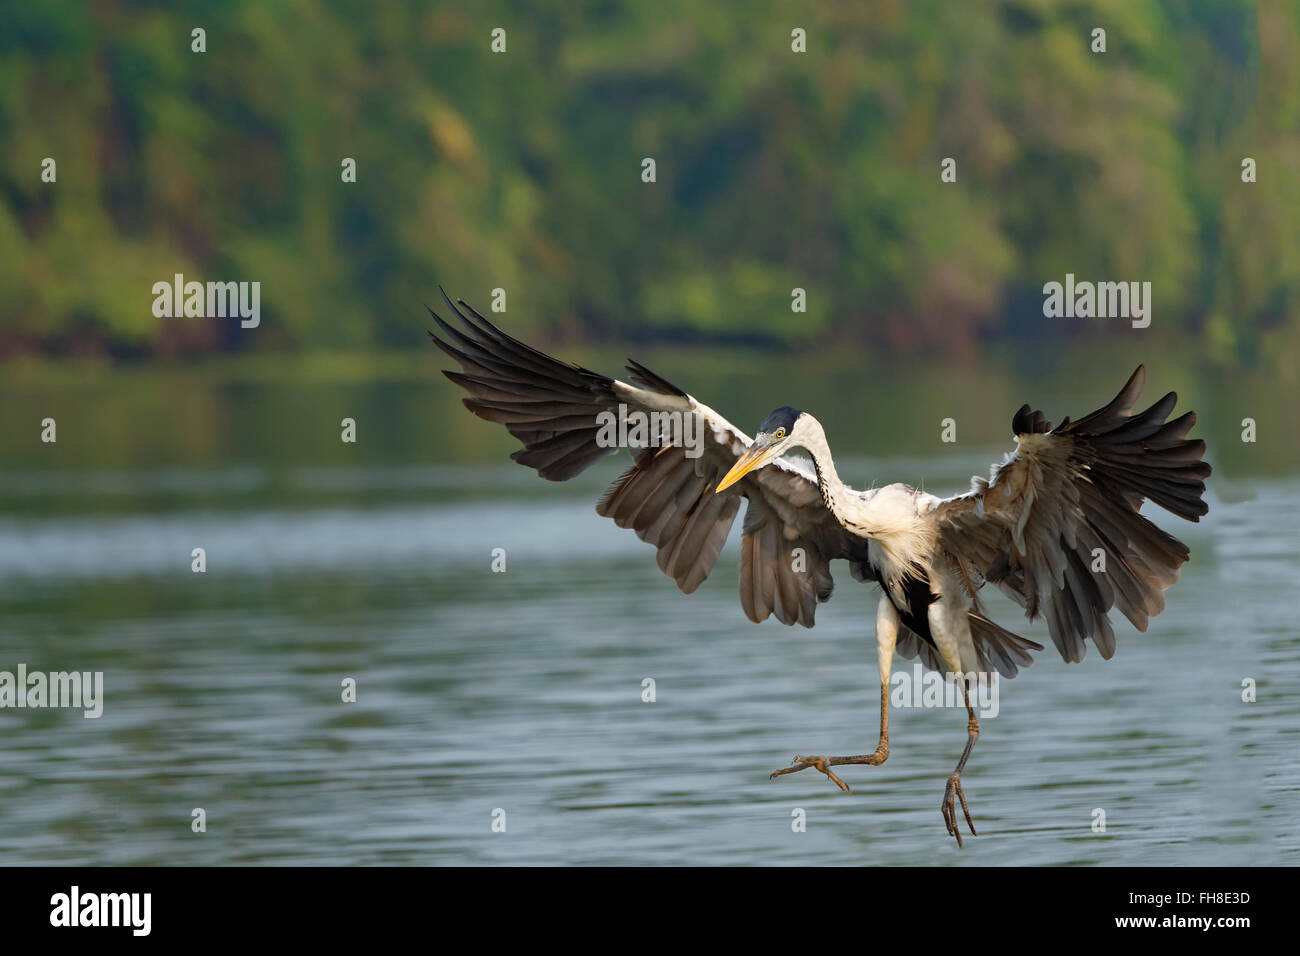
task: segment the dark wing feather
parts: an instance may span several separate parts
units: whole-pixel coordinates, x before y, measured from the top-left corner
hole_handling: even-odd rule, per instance
[[[843,530],[825,508],[813,474],[805,474],[793,460],[787,468],[766,468],[750,473],[760,490],[750,496],[743,529],[740,578],[741,604],[747,616],[757,623],[772,614],[784,624],[799,623],[812,628],[816,605],[829,599],[834,588],[828,560],[860,554],[865,560],[866,544]]]
[[[796,460],[782,460],[748,475],[719,495],[713,490],[751,442],[749,438],[721,416],[646,367],[629,360],[627,382],[560,361],[509,336],[462,301],[455,305],[443,294],[458,325],[430,312],[441,334],[430,333],[433,341],[462,367],[443,374],[469,393],[463,404],[479,417],[504,425],[523,445],[511,458],[555,482],[571,478],[602,457],[619,451],[598,443],[601,413],[618,413],[620,404],[635,411],[677,413],[690,420],[704,447],[694,458],[679,444],[632,449],[633,465],[601,497],[596,510],[658,548],[658,566],[691,594],[710,573],[731,529],[742,496],[750,501],[744,524],[740,594],[745,613],[756,622],[774,615],[785,624],[813,625],[816,604],[828,600],[833,586],[828,561],[844,556],[866,567],[866,544],[843,530],[824,506],[813,471]]]
[[[1107,614],[1115,606],[1141,631],[1164,606],[1163,591],[1173,584],[1189,554],[1187,546],[1138,514],[1146,498],[1186,520],[1195,521],[1209,509],[1202,497],[1211,468],[1203,459],[1205,442],[1185,437],[1197,418],[1192,411],[1166,422],[1177,401],[1172,391],[1140,414],[1131,414],[1145,382],[1145,370],[1141,365],[1109,404],[1077,421],[1066,420],[1054,430],[1041,414],[1024,406],[1013,419],[1018,448],[987,480],[975,478],[970,493],[945,500],[935,507],[941,548],[963,576],[977,587],[987,580],[1021,604],[1030,618],[1045,616],[1054,643],[1066,661],[1082,660],[1089,637],[1107,659],[1115,652],[1115,638]]]

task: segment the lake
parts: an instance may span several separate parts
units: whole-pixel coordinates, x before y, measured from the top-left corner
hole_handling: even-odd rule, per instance
[[[1064,664],[1041,623],[1026,624],[1009,601],[989,599],[1001,623],[1049,647],[1002,692],[962,778],[979,834],[957,851],[937,811],[945,781],[965,742],[964,711],[895,708],[886,765],[844,768],[848,794],[814,771],[768,780],[795,753],[868,753],[876,746],[875,592],[835,563],[836,593],[811,630],[747,622],[737,600],[739,520],[717,568],[695,595],[683,596],[655,566],[653,549],[594,513],[594,500],[624,464],[605,460],[569,484],[549,484],[506,460],[510,437],[465,412],[432,355],[378,362],[314,359],[272,367],[245,360],[221,367],[0,369],[0,669],[103,671],[104,715],[85,720],[78,709],[0,709],[0,864],[1294,864],[1300,860],[1300,648],[1292,603],[1300,568],[1300,464],[1291,425],[1296,384],[1152,359],[1148,402],[1177,387],[1211,446],[1210,514],[1199,525],[1151,515],[1190,545],[1193,556],[1146,635],[1118,619],[1116,657]],[[1023,400],[1075,418],[1109,399],[1136,363],[1131,357],[1082,352],[925,365],[873,357],[736,355],[736,361],[652,352],[646,362],[750,430],[773,406],[792,403],[825,422],[843,479],[858,486],[901,480],[954,494],[1010,447],[1009,418]],[[357,420],[357,444],[338,440],[343,417]],[[943,418],[956,419],[958,442],[939,442]],[[57,443],[39,441],[43,418],[57,421]],[[1242,418],[1257,420],[1259,441],[1242,442]],[[613,370],[609,355],[583,356],[585,365]],[[191,571],[192,549],[204,548],[206,572]],[[205,810],[206,833],[191,830],[194,808]],[[1245,679],[1257,682],[1257,701],[1242,701]],[[356,702],[341,701],[346,678],[355,680]],[[655,702],[641,700],[644,679],[655,680]],[[506,572],[492,571],[494,549],[504,549]]]

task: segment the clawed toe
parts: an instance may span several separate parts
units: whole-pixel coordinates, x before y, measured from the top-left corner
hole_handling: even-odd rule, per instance
[[[961,785],[959,773],[954,772],[948,779],[942,804],[940,808],[948,834],[955,838],[960,849],[963,845],[962,837],[955,811],[955,799],[959,800],[968,826],[972,835],[978,835],[971,818],[965,796]]]
[[[830,758],[823,756],[802,756],[796,755],[792,761],[792,766],[775,771],[769,775],[769,780],[781,775],[802,771],[809,768],[814,768],[823,773],[842,790],[846,792],[850,790],[847,784],[830,769]]]

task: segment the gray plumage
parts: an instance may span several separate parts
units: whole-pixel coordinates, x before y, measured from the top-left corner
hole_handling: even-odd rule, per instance
[[[858,493],[838,481],[821,426],[809,414],[787,407],[775,410],[760,426],[757,443],[770,446],[773,456],[720,493],[714,492],[755,442],[720,415],[645,367],[630,361],[625,382],[553,358],[509,336],[468,306],[447,300],[458,327],[429,310],[442,334],[433,341],[462,367],[445,374],[469,393],[463,404],[478,416],[502,424],[523,444],[511,457],[552,481],[566,480],[617,449],[597,443],[603,411],[674,412],[698,418],[705,448],[694,459],[680,446],[633,448],[632,465],[599,499],[597,511],[656,547],[659,567],[686,593],[694,592],[712,570],[744,498],[748,499],[741,544],[740,601],[747,618],[813,626],[817,604],[828,600],[834,587],[829,561],[846,558],[856,579],[878,582],[900,616],[897,651],[939,670],[974,665],[1012,678],[1042,646],[996,625],[985,614],[977,592],[990,582],[1035,617],[1045,617],[1054,643],[1066,661],[1079,661],[1090,638],[1108,659],[1116,647],[1107,612],[1116,606],[1141,631],[1164,606],[1164,594],[1189,556],[1187,547],[1137,513],[1146,498],[1189,521],[1204,514],[1205,443],[1186,439],[1194,413],[1166,422],[1177,398],[1172,392],[1138,415],[1130,413],[1146,378],[1141,366],[1111,403],[1084,418],[1055,427],[1026,405],[1012,419],[1018,447],[987,479],[975,478],[968,493],[943,500],[901,484]],[[795,446],[809,451],[814,465],[777,455]],[[935,626],[951,633],[960,648],[944,652]],[[1097,554],[1105,557],[1105,574],[1092,571]]]

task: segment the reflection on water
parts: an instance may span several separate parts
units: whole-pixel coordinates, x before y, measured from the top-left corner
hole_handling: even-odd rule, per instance
[[[0,710],[0,863],[810,863],[814,864],[1279,863],[1300,861],[1300,650],[1291,602],[1300,562],[1300,479],[1215,477],[1209,518],[1195,526],[1163,521],[1192,545],[1193,559],[1145,636],[1120,623],[1116,658],[1066,666],[1051,650],[1002,691],[1000,716],[987,721],[964,781],[980,834],[958,854],[937,812],[945,778],[964,744],[964,713],[896,709],[888,764],[848,769],[849,795],[813,772],[768,780],[794,753],[870,751],[877,728],[872,592],[835,566],[838,590],[812,630],[746,622],[735,594],[739,528],[711,578],[688,598],[656,569],[651,548],[593,513],[594,498],[621,467],[612,461],[561,487],[473,453],[456,465],[231,455],[212,462],[199,453],[123,466],[106,453],[77,463],[41,463],[29,448],[0,477],[0,669],[103,670],[107,691],[103,718],[85,721],[78,711]],[[959,491],[996,449],[961,445],[943,454],[886,459],[845,456],[840,472],[854,482],[924,479],[932,492]],[[339,701],[344,677],[357,679],[357,703]],[[1258,702],[1241,702],[1242,679],[1258,680]],[[207,810],[207,833],[190,832],[194,807]],[[190,572],[194,547],[206,549],[207,573]],[[807,833],[791,832],[794,807],[808,811]],[[491,573],[492,549],[505,548],[507,572]],[[506,810],[507,833],[491,832],[493,809]],[[991,602],[1009,624],[1019,613],[1000,597]],[[645,677],[656,680],[657,702],[641,702]],[[1094,809],[1106,811],[1107,833],[1091,832]],[[1022,630],[1050,644],[1041,623]]]

